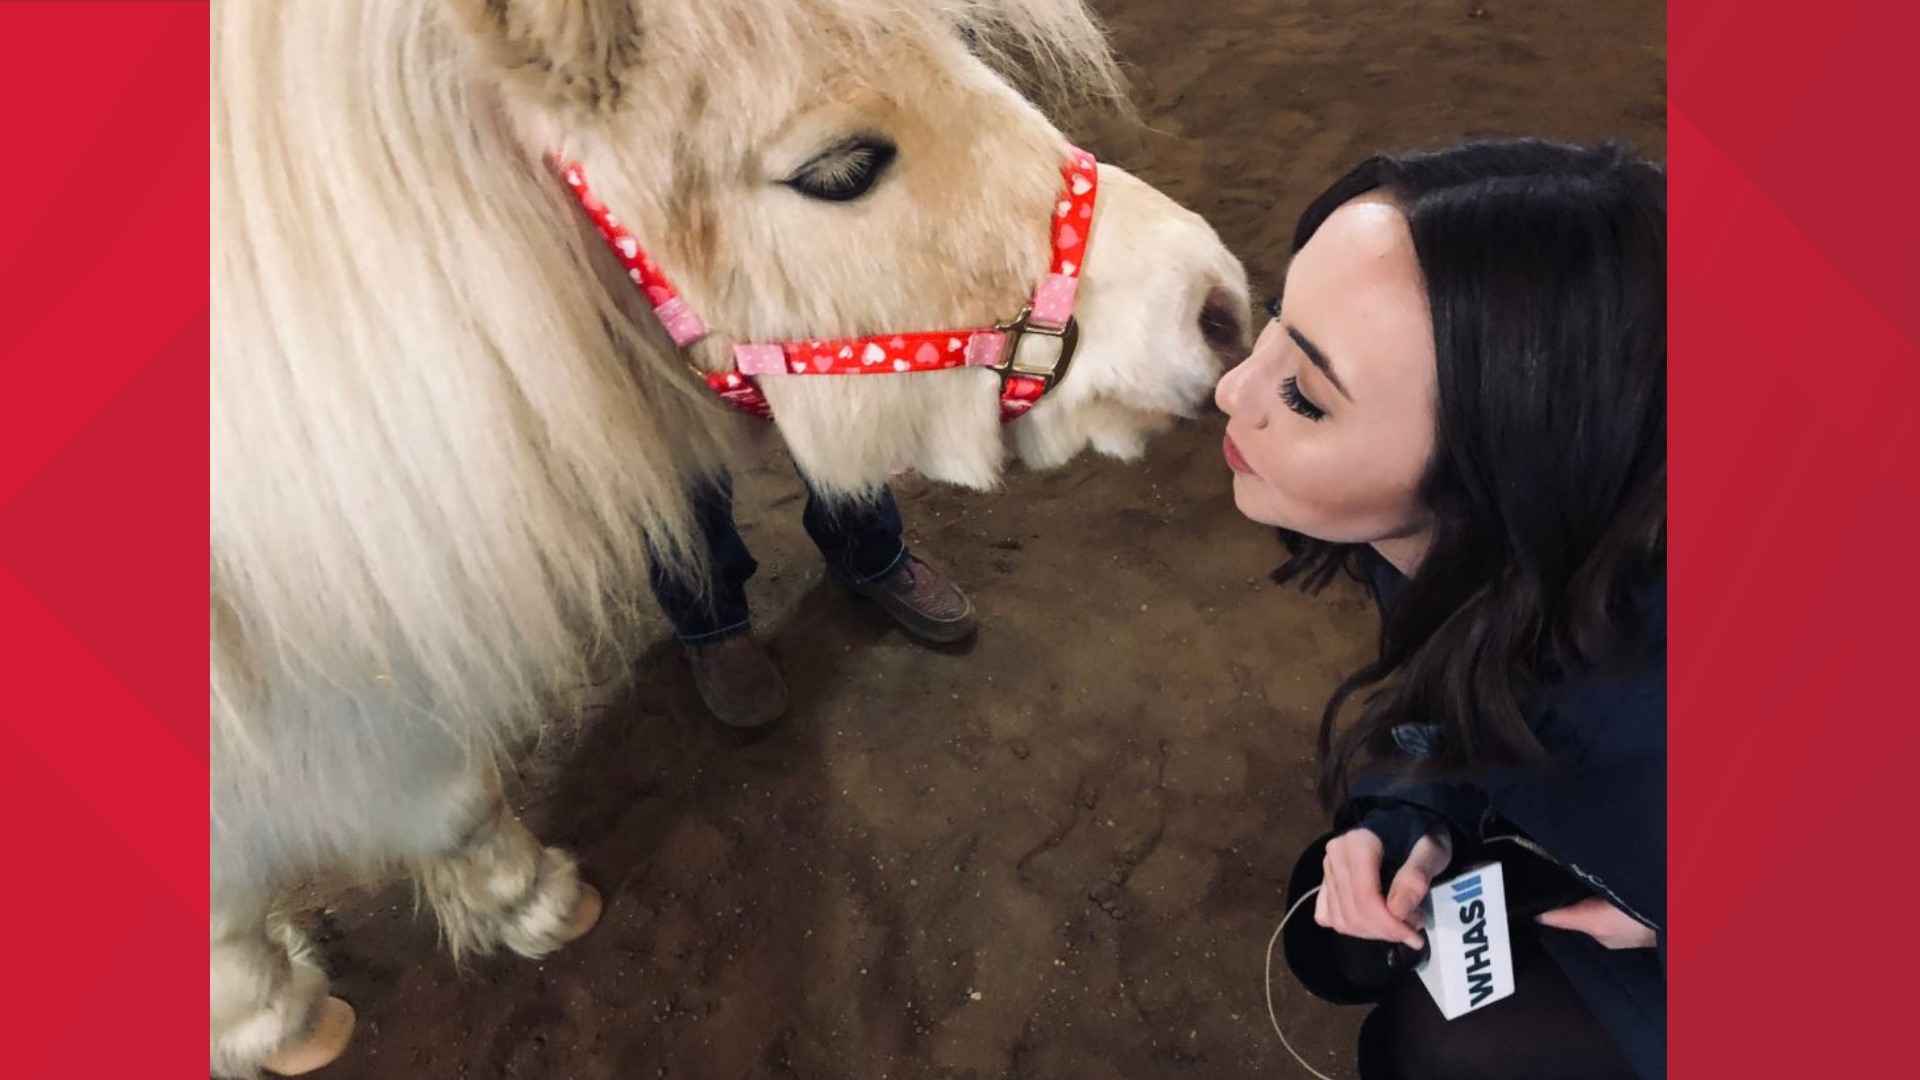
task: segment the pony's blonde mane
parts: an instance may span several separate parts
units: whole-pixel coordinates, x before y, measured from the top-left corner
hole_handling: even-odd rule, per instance
[[[969,30],[973,51],[1022,91],[1042,104],[1055,108],[1088,105],[1134,116],[1122,73],[1111,51],[1106,33],[1081,0],[1039,0],[1027,4],[1012,0],[965,0],[948,6],[947,17]]]
[[[644,584],[649,549],[685,573],[699,570],[683,492],[718,463],[722,414],[697,387],[528,138],[537,113],[541,140],[565,145],[569,113],[539,95],[502,95],[496,82],[553,78],[553,69],[488,67],[486,39],[459,27],[514,7],[475,0],[230,0],[212,9],[212,736],[215,772],[231,812],[269,801],[275,771],[299,766],[308,739],[361,740],[372,757],[411,723],[449,732],[473,754],[493,753],[536,726],[555,689],[581,677],[593,645],[624,644],[651,601]],[[819,48],[869,48],[889,34],[970,30],[973,49],[1033,93],[1118,100],[1119,80],[1102,32],[1078,0],[703,0],[638,5],[639,63],[765,62]],[[294,733],[319,711],[328,715],[326,730]]]
[[[1082,0],[703,0],[697,3],[639,0],[437,0],[472,31],[483,55],[538,100],[589,109],[620,105],[620,79],[604,77],[607,69],[635,59],[657,71],[681,65],[686,71],[712,76],[709,86],[731,84],[751,96],[757,83],[780,83],[793,73],[805,74],[822,55],[866,56],[903,37],[963,34],[973,52],[1031,98],[1055,108],[1091,104],[1128,111],[1123,79],[1103,29]],[[600,39],[610,26],[633,32],[634,40],[613,51]],[[714,71],[715,64],[750,64],[752,70]]]
[[[487,750],[534,718],[546,690],[581,671],[583,639],[619,636],[644,592],[648,546],[682,569],[691,565],[684,487],[717,458],[702,418],[712,415],[562,191],[508,128],[497,105],[458,62],[457,38],[418,0],[295,0],[216,5],[213,21],[213,319],[211,464],[214,631],[213,736],[217,755],[264,751],[271,720],[304,692],[346,696],[369,724],[418,715]],[[346,729],[331,734],[345,741],[379,734]]]

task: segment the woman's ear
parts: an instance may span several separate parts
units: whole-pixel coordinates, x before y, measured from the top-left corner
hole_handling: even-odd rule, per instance
[[[453,24],[463,30],[476,58],[498,79],[538,108],[556,111],[602,112],[618,107],[629,76],[638,65],[643,39],[639,0],[439,0]]]

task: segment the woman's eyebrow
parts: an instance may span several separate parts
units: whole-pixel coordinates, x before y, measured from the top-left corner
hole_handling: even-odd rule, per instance
[[[1286,331],[1307,357],[1327,378],[1341,395],[1352,401],[1352,396],[1335,371],[1331,362],[1322,350],[1295,327],[1287,326]]]

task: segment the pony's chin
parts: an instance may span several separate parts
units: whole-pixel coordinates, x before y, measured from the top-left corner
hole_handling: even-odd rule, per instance
[[[1087,451],[1125,462],[1136,462],[1143,458],[1151,440],[1171,430],[1180,419],[1179,415],[1141,409],[1108,398],[1076,403],[1067,414],[1044,411],[1058,406],[1044,402],[1027,416],[1007,426],[1004,437],[1011,458],[1028,470],[1042,471],[1061,467]]]
[[[1150,440],[1170,430],[1174,426],[1175,418],[1171,416],[1140,414],[1139,423],[1133,428],[1096,431],[1089,441],[1090,449],[1103,456],[1126,462],[1137,462],[1144,457]]]

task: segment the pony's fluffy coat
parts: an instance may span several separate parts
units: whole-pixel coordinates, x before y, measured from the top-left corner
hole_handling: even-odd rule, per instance
[[[314,968],[267,937],[273,892],[307,873],[404,865],[418,872],[460,945],[541,951],[558,943],[551,929],[513,931],[476,884],[499,859],[539,867],[537,842],[508,825],[468,878],[436,864],[500,808],[493,764],[555,711],[558,693],[586,679],[593,659],[625,656],[648,596],[648,562],[699,574],[685,492],[719,470],[732,419],[708,398],[553,174],[544,153],[556,148],[593,165],[596,184],[682,274],[690,300],[724,331],[762,336],[975,324],[1011,314],[1042,271],[1060,135],[981,63],[1019,72],[1028,87],[1113,96],[1119,83],[1098,27],[1075,0],[216,0],[212,13],[211,838],[215,1072],[240,1076],[298,1029],[289,994],[316,995]],[[937,94],[990,109],[993,123],[949,138],[928,126],[954,110],[918,101],[898,121],[933,144],[986,156],[991,185],[955,176],[956,202],[939,206],[942,162],[930,154],[879,213],[944,222],[944,238],[815,275],[775,273],[752,248],[783,238],[837,235],[836,220],[798,202],[740,208],[765,188],[747,170],[828,71],[874,76],[826,80],[827,95],[849,109],[902,109],[902,99]],[[848,495],[873,488],[898,464],[983,488],[995,482],[1005,456],[988,372],[767,387],[795,456],[819,487]],[[1210,356],[1170,363],[1174,350],[1128,340],[1158,366],[1128,373],[1095,367],[1031,415],[1016,446],[1057,461],[1089,442],[1128,450],[1136,412],[1180,407],[1217,363]],[[1157,218],[1163,257],[1103,288],[1097,252],[1088,263],[1087,302],[1151,315],[1171,333],[1212,283],[1245,291],[1239,269],[1206,227],[1128,177],[1135,218]],[[561,914],[576,889],[570,874],[529,877],[529,900]],[[725,341],[694,351],[694,363],[718,363]],[[1155,273],[1152,303],[1123,302]]]

